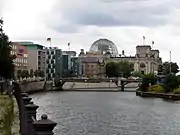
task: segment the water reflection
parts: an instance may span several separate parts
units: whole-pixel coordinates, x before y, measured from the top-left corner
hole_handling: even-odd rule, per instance
[[[165,101],[161,99],[151,98],[144,98],[136,97],[135,93],[121,92],[116,92],[112,93],[108,92],[53,92],[51,93],[43,93],[32,95],[33,101],[41,107],[38,110],[38,115],[43,113],[47,113],[52,120],[57,121],[58,125],[55,130],[56,135],[106,135],[168,135],[180,135],[180,102]]]

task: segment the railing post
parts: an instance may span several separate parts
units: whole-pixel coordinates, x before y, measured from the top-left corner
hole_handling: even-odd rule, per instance
[[[24,106],[25,105],[27,105],[31,103],[29,102],[33,99],[29,97],[23,97]]]
[[[124,91],[124,81],[121,80],[121,91]]]
[[[39,106],[38,106],[34,104],[32,103],[34,102],[30,102],[30,104],[25,105],[26,115],[27,125],[28,135],[33,135],[33,128],[32,124],[36,119],[36,112],[37,114],[36,110],[37,110]]]
[[[28,94],[24,92],[22,92],[21,96],[22,94],[22,97],[28,97]]]
[[[48,119],[47,114],[46,116],[45,114],[41,116],[41,120],[40,120],[33,122],[34,131],[34,135],[53,135],[54,134],[53,131],[54,127],[58,124]]]

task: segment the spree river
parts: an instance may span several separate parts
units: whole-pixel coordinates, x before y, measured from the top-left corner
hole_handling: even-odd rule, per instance
[[[38,116],[40,117],[41,114],[48,114],[49,118],[54,121],[58,124],[55,129],[55,135],[180,135],[180,102],[175,102],[165,101],[161,99],[149,98],[145,98],[137,97],[134,92],[50,92],[48,93],[42,93],[31,95],[33,99],[34,103],[40,106],[38,110]]]

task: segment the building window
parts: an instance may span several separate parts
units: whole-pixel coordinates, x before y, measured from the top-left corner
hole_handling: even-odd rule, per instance
[[[26,54],[24,54],[24,56],[26,59],[28,55]]]

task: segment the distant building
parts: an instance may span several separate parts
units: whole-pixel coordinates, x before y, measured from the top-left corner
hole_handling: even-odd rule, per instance
[[[72,57],[71,60],[71,66],[72,76],[74,77],[78,77],[80,75],[79,70],[79,58],[77,57]]]
[[[62,59],[63,63],[63,70],[70,70],[71,68],[71,58],[75,56],[76,56],[76,52],[74,51],[63,51],[62,54],[63,59],[62,57],[63,61]]]
[[[29,70],[33,69],[34,71],[37,70],[46,72],[45,71],[45,52],[44,47],[43,45],[35,44],[32,42],[14,42],[20,44],[27,47],[28,51],[28,59],[27,57],[28,65],[27,63],[28,70]]]
[[[83,76],[90,78],[101,78],[105,77],[105,71],[104,73],[105,69],[105,63],[104,58],[105,60],[105,55],[103,54],[100,53],[102,52],[86,52],[86,54],[79,56],[81,58],[82,66],[83,64],[82,68]]]
[[[17,75],[17,71],[20,70],[28,70],[28,64],[27,66],[28,62],[27,63],[28,55],[28,50],[26,46],[21,45],[17,43],[13,43],[12,45],[12,49],[11,54],[16,56],[16,59],[14,59],[15,71],[15,75]]]
[[[136,54],[133,56],[126,56],[125,52],[123,51],[122,50],[123,53],[122,54],[118,54],[117,48],[113,42],[106,39],[102,39],[95,41],[90,48],[90,51],[85,53],[83,49],[81,49],[81,51],[79,55],[79,70],[81,70],[82,76],[91,77],[105,77],[105,64],[110,61],[128,61],[134,64],[134,69],[135,71],[139,71],[146,74],[151,73],[156,73],[159,65],[162,63],[162,60],[160,56],[159,55],[159,50],[153,50],[150,45],[138,45],[136,48]]]
[[[134,69],[135,71],[139,71],[143,73],[144,74],[153,73],[157,72],[158,68],[158,66],[162,63],[162,59],[159,56],[159,50],[155,50],[151,49],[151,46],[149,45],[138,45],[136,48],[136,52],[135,56],[126,56],[112,57],[108,58],[108,61],[125,61],[125,60],[133,63],[134,65]]]
[[[56,47],[47,47],[45,48],[46,54],[46,77],[50,79],[51,78],[60,77],[62,73],[62,53],[61,49],[59,49]]]

